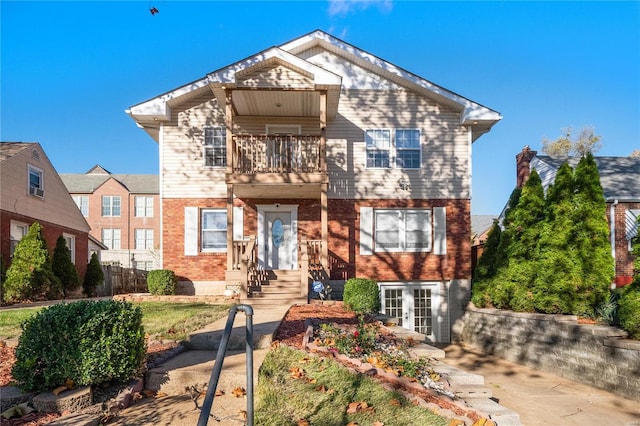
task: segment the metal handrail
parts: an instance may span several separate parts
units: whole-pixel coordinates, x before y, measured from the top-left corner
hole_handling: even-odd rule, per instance
[[[212,373],[209,382],[197,425],[200,426],[206,426],[210,417],[212,406],[228,343],[237,311],[239,310],[244,312],[246,316],[246,352],[247,386],[247,426],[253,426],[254,415],[253,364],[253,308],[249,305],[242,304],[234,306],[230,309],[229,314],[223,335],[218,350]]]

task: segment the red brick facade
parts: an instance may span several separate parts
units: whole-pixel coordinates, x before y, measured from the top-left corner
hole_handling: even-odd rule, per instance
[[[436,281],[471,278],[470,209],[470,200],[347,200],[329,199],[328,204],[328,246],[331,269],[330,273],[331,279],[347,279],[353,277],[370,277],[380,281]],[[359,251],[360,226],[359,209],[366,206],[376,208],[422,208],[445,207],[447,228],[447,255],[436,255],[431,252],[399,253],[389,253],[375,252],[371,255],[361,255]],[[185,236],[184,215],[185,207],[212,208],[226,208],[226,199],[164,199],[163,204],[163,267],[174,271],[181,281],[224,281],[227,262],[227,253],[200,253],[195,256],[185,256],[184,244]],[[233,205],[244,208],[244,236],[257,235],[257,204],[298,204],[298,240],[321,238],[320,200],[262,199],[235,199]]]
[[[616,264],[615,271],[616,277],[615,282],[617,286],[622,286],[631,283],[634,271],[633,262],[634,259],[629,248],[629,242],[626,235],[626,211],[630,209],[640,209],[640,203],[628,203],[620,202],[614,206],[615,210],[615,248]],[[607,218],[610,222],[612,203],[607,203]]]
[[[39,220],[39,222],[43,229],[43,236],[46,242],[51,256],[53,256],[53,252],[55,248],[58,237],[64,233],[75,236],[75,265],[81,279],[83,279],[85,273],[88,261],[88,234],[80,232],[76,230]],[[0,212],[0,234],[5,235],[10,235],[10,225],[12,220],[21,222],[31,226],[35,221],[33,218],[10,212],[4,210]],[[10,266],[10,238],[1,238],[2,245],[0,249],[6,265]]]

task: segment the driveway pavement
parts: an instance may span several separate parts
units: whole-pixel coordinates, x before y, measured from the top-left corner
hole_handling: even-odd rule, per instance
[[[526,367],[482,352],[470,347],[451,344],[440,348],[445,350],[446,355],[442,362],[472,373],[485,376],[485,385],[491,388],[494,399],[500,404],[518,413],[523,425],[532,426],[550,425],[601,426],[640,426],[640,403],[629,399],[548,373]]]

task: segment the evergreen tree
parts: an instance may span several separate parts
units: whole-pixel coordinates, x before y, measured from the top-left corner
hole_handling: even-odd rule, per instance
[[[536,311],[547,313],[567,313],[572,312],[578,284],[580,280],[581,266],[572,243],[572,235],[574,226],[572,214],[573,210],[574,186],[573,169],[566,162],[559,168],[554,184],[547,189],[545,219],[542,225],[537,250],[538,255],[535,280],[533,288],[534,306]]]
[[[575,170],[575,186],[576,190],[574,199],[573,220],[574,225],[572,239],[578,261],[581,265],[582,269],[581,279],[578,286],[578,297],[572,313],[593,315],[595,308],[607,299],[610,285],[615,275],[614,260],[611,253],[608,224],[606,218],[606,206],[598,169],[592,154],[588,152],[586,156],[582,157]]]
[[[79,279],[77,271],[71,259],[71,254],[64,237],[61,234],[56,241],[56,246],[53,253],[52,266],[53,273],[59,280],[62,287],[63,296],[67,297],[68,293],[78,287],[79,283]]]
[[[104,274],[96,253],[94,252],[91,256],[90,261],[88,264],[83,283],[83,291],[88,297],[92,297],[96,296],[96,287],[101,284],[104,280]]]
[[[492,299],[496,301],[499,307],[508,307],[518,311],[534,311],[533,295],[531,291],[536,274],[537,245],[541,230],[541,223],[544,218],[545,208],[544,193],[541,180],[535,168],[523,188],[517,204],[509,215],[509,222],[505,228],[508,244],[506,248],[507,264],[496,277],[496,284],[493,288]]]
[[[618,316],[621,327],[628,332],[631,338],[640,339],[640,232],[638,232],[632,241],[632,254],[634,257],[634,274],[632,283],[622,288],[620,292],[620,297],[618,301]],[[640,216],[636,222],[639,230],[640,228]]]
[[[475,305],[479,307],[484,307],[491,301],[487,290],[489,285],[488,280],[496,274],[498,249],[502,232],[498,221],[494,221],[493,225],[487,236],[482,254],[478,261],[474,275],[474,279],[472,285],[472,300]]]
[[[42,232],[42,226],[36,222],[31,225],[28,232],[16,246],[11,264],[7,271],[7,276],[4,285],[4,300],[10,302],[51,297],[55,297],[59,293],[60,283],[53,273],[49,253]]]

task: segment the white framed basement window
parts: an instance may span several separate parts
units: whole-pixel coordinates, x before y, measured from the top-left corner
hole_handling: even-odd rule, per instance
[[[380,252],[426,252],[431,251],[432,239],[431,209],[374,209],[374,237],[375,251]]]

